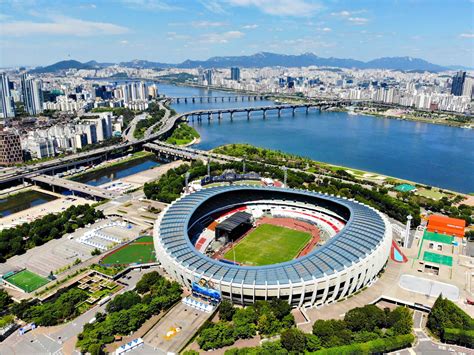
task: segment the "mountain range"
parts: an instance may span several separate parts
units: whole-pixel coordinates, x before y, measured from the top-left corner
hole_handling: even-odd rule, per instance
[[[288,55],[265,52],[262,52],[251,55],[245,56],[230,56],[212,57],[206,60],[186,60],[182,63],[174,64],[156,62],[144,60],[136,60],[118,63],[119,65],[128,67],[150,69],[163,69],[172,67],[179,68],[228,68],[234,66],[245,68],[256,68],[280,66],[289,67],[304,67],[311,66],[364,69],[384,69],[408,71],[428,71],[437,72],[457,68],[456,66],[444,67],[419,58],[405,57],[384,57],[365,62],[358,60],[348,58],[320,57],[312,53],[307,53],[296,55]],[[35,68],[30,72],[37,73],[44,73],[53,72],[70,69],[97,69],[115,65],[115,63],[100,63],[96,61],[91,61],[82,63],[75,60],[65,60],[48,66]]]

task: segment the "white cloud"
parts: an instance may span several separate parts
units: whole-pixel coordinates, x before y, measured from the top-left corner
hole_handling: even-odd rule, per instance
[[[129,44],[129,41],[127,40],[122,40],[121,39],[120,44],[126,45]]]
[[[332,30],[332,29],[328,27],[325,27],[320,29],[322,32],[331,32]]]
[[[255,24],[248,24],[250,25],[245,25],[241,28],[246,29],[255,29],[259,27],[259,25]]]
[[[321,9],[322,7],[318,2],[306,0],[226,0],[232,5],[246,7],[252,6],[267,14],[282,16],[300,16],[302,17],[309,16],[316,11]]]
[[[221,27],[226,25],[226,23],[222,22],[201,21],[200,21],[195,21],[191,23],[193,27],[199,28],[214,27]]]
[[[460,37],[463,38],[474,38],[474,33],[464,33],[460,34]]]
[[[180,8],[170,4],[163,0],[122,0],[122,3],[131,8],[141,10],[148,10],[155,11],[159,10],[166,11],[171,11],[180,9]]]
[[[331,14],[332,16],[341,17],[348,17],[363,13],[367,12],[367,10],[363,9],[359,10],[356,10],[352,11],[344,10],[337,12],[332,12]]]
[[[39,35],[43,34],[50,35],[94,36],[113,35],[123,34],[129,32],[128,28],[110,23],[102,22],[96,22],[84,20],[58,15],[50,15],[47,22],[19,21],[12,21],[3,23],[0,30],[0,35],[5,36],[19,36]]]
[[[348,20],[349,21],[354,24],[357,25],[363,25],[367,24],[369,20],[367,18],[359,17],[349,17]]]
[[[242,32],[238,31],[226,31],[228,32],[218,33],[213,33],[203,34],[201,37],[200,41],[203,43],[219,44],[223,44],[227,43],[231,40],[240,38],[246,35]]]
[[[209,11],[218,14],[225,14],[226,12],[220,2],[216,0],[199,0],[199,2]]]
[[[170,40],[186,40],[190,38],[190,36],[182,34],[179,34],[175,32],[168,32],[167,35],[167,39]]]

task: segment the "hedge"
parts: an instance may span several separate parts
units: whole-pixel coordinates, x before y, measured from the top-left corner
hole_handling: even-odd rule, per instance
[[[357,354],[384,353],[389,352],[405,348],[411,346],[415,339],[414,334],[406,334],[386,338],[382,338],[363,343],[359,343],[319,350],[310,354],[325,355]]]
[[[442,340],[447,343],[462,345],[470,348],[474,348],[474,330],[467,330],[456,328],[443,328]]]

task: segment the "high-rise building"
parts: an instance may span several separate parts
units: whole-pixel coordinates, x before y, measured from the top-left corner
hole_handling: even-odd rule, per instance
[[[30,115],[36,115],[42,112],[43,110],[42,84],[40,80],[37,80],[33,78],[29,78],[26,73],[21,76],[21,83],[23,99],[24,104],[27,111]]]
[[[451,94],[457,96],[462,96],[464,82],[466,77],[466,72],[464,71],[459,71],[453,78],[451,90]]]
[[[473,92],[474,80],[473,78],[467,77],[466,76],[463,86],[462,96],[465,96],[472,97]]]
[[[231,70],[231,80],[235,81],[239,81],[240,79],[240,68],[236,67],[232,67]]]
[[[17,164],[23,162],[23,157],[19,135],[12,132],[6,131],[0,131],[0,165],[8,166]]]
[[[1,73],[0,76],[0,118],[6,119],[7,118],[15,117],[15,110],[14,101],[10,91],[10,83],[8,77],[5,73]]]
[[[213,70],[211,69],[209,69],[205,71],[205,78],[208,86],[214,85],[213,84]]]

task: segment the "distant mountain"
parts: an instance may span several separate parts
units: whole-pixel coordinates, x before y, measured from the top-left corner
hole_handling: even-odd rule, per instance
[[[428,62],[422,59],[409,57],[385,57],[381,58],[375,59],[365,63],[366,68],[383,69],[388,69],[410,71],[418,70],[431,71],[435,72],[440,71],[446,70],[449,68],[444,67],[434,64]]]
[[[38,67],[30,71],[30,73],[50,73],[59,71],[63,70],[74,69],[94,69],[94,66],[88,63],[82,63],[78,61],[74,60],[64,60],[66,61],[61,61],[51,65],[44,67]]]
[[[153,62],[145,60],[141,60],[135,59],[135,60],[127,62],[121,62],[120,65],[126,67],[133,68],[154,69],[159,69],[172,67],[176,67],[176,65],[170,64],[161,63],[157,62]]]
[[[312,53],[306,53],[298,55],[288,55],[265,52],[261,52],[252,55],[244,56],[236,56],[212,57],[206,60],[187,60],[178,64],[171,64],[138,59],[131,61],[118,63],[121,66],[135,68],[154,69],[158,70],[172,67],[183,68],[227,68],[234,66],[245,68],[256,68],[280,66],[285,67],[304,67],[311,66],[341,68],[372,69],[385,69],[407,71],[444,71],[452,68],[445,67],[431,63],[423,59],[408,57],[388,57],[380,58],[365,62],[348,58],[320,57]],[[59,62],[49,66],[36,68],[31,72],[42,73],[46,73],[69,69],[93,69],[106,67],[116,65],[113,63],[99,63],[95,61],[91,61],[84,63],[73,60]]]

